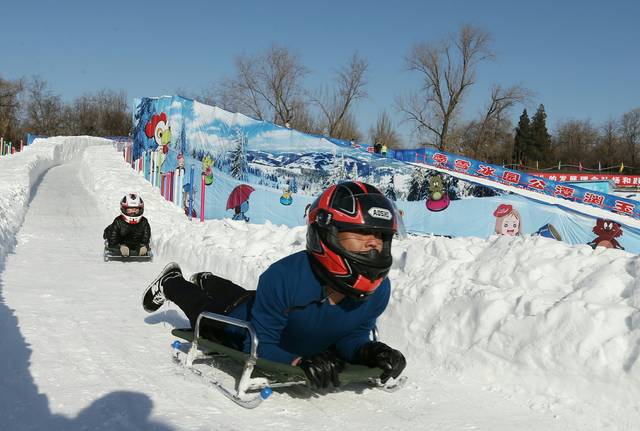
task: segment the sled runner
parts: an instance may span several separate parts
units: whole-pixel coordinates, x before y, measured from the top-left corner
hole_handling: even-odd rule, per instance
[[[136,250],[131,250],[130,252],[131,254],[127,257],[122,256],[119,250],[115,249],[109,248],[105,240],[103,256],[105,262],[112,261],[122,261],[145,262],[153,260],[153,254],[151,250],[148,251],[146,255],[142,256],[138,255]]]
[[[303,370],[298,367],[258,358],[257,353],[258,340],[251,323],[223,315],[204,311],[197,319],[195,332],[187,329],[173,329],[172,334],[186,342],[173,341],[174,359],[197,375],[204,378],[225,396],[244,408],[255,408],[272,393],[272,388],[280,388],[299,385],[311,388]],[[202,320],[209,319],[245,328],[251,338],[251,350],[249,354],[233,349],[214,340],[206,339],[200,336],[200,329]],[[395,380],[391,379],[385,384],[381,383],[379,378],[383,370],[360,365],[347,363],[344,370],[340,374],[341,385],[352,383],[365,383],[392,392],[398,390],[406,382],[406,377],[401,377]],[[208,358],[226,358],[237,364],[242,365],[243,369],[240,377],[236,379],[235,389],[231,389],[216,379],[207,378],[194,364]],[[216,364],[212,364],[213,371],[217,371]]]

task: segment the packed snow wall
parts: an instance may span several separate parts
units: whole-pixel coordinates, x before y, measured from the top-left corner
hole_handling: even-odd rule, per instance
[[[475,236],[536,234],[574,244],[587,244],[640,252],[640,211],[636,202],[561,183],[431,149],[392,151],[376,154],[370,145],[308,134],[177,96],[136,99],[133,111],[134,126],[132,164],[165,193],[167,197],[181,205],[189,216],[210,219],[230,218],[237,220],[293,226],[304,224],[308,207],[323,189],[342,180],[359,180],[373,184],[397,203],[409,232],[453,236]]]

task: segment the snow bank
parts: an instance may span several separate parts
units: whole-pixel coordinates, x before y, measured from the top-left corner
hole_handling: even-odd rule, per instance
[[[15,246],[15,236],[23,222],[27,207],[33,191],[42,175],[50,168],[79,158],[86,148],[95,145],[107,145],[112,142],[106,139],[87,137],[62,137],[60,138],[37,139],[29,146],[25,147],[23,151],[9,156],[0,158],[0,263],[4,257]]]
[[[381,335],[409,353],[413,368],[440,366],[474,373],[490,381],[498,376],[525,372],[575,376],[580,379],[628,382],[630,387],[640,382],[640,282],[640,261],[637,256],[620,250],[598,248],[595,252],[587,245],[572,246],[542,237],[493,237],[488,240],[473,238],[433,238],[413,236],[394,245],[395,263],[390,275],[394,287],[392,301],[381,321]],[[109,148],[94,148],[84,153],[83,180],[94,192],[108,213],[116,213],[118,199],[132,187],[142,193],[146,203],[145,213],[152,224],[153,246],[163,259],[178,261],[191,271],[210,270],[250,288],[256,285],[259,274],[273,261],[305,247],[305,227],[290,229],[283,226],[249,224],[228,220],[188,221],[180,209],[161,198],[144,179],[133,171]]]
[[[640,258],[621,250],[573,246],[542,237],[493,237],[488,240],[473,238],[448,239],[411,236],[394,244],[394,265],[390,274],[393,290],[390,306],[379,322],[381,338],[408,354],[408,376],[422,374],[434,368],[447,369],[465,378],[482,380],[492,387],[516,386],[516,390],[535,391],[550,398],[572,403],[589,396],[591,406],[602,403],[597,409],[638,409],[640,374]],[[75,137],[61,145],[54,139],[29,149],[19,164],[16,158],[0,161],[0,180],[16,176],[20,181],[0,183],[0,212],[10,223],[1,222],[3,253],[20,224],[31,188],[46,167],[72,159],[81,161],[80,180],[94,193],[107,221],[119,213],[118,203],[125,192],[139,191],[145,201],[145,213],[152,226],[152,247],[161,261],[177,260],[186,272],[210,270],[249,288],[255,287],[259,274],[275,260],[305,247],[305,229],[271,225],[255,225],[228,220],[188,221],[181,210],[161,197],[143,177],[133,172],[111,146],[87,146],[95,142]],[[33,163],[28,175],[20,171],[26,163]],[[6,167],[19,166],[9,175]]]
[[[487,240],[472,238],[413,238],[396,248],[400,253],[397,266],[390,274],[394,287],[392,305],[384,317],[384,323],[393,322],[392,340],[401,340],[412,361],[423,364],[426,370],[433,366],[448,368],[491,385],[513,386],[567,401],[586,395],[611,409],[631,407],[638,413],[640,373],[640,261],[637,256],[618,250],[599,248],[593,251],[588,245],[574,246],[542,237],[519,238],[495,236]]]

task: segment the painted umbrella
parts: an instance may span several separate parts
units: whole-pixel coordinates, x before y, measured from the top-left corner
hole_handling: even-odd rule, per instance
[[[226,206],[226,209],[232,209],[241,205],[244,201],[248,200],[251,193],[255,191],[253,187],[245,184],[241,184],[233,189],[228,198]]]

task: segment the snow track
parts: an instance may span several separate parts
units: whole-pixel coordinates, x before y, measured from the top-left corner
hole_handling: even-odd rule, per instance
[[[242,410],[174,364],[170,358],[171,327],[187,325],[186,319],[174,305],[146,315],[139,302],[143,288],[170,259],[180,261],[186,273],[207,268],[251,288],[267,264],[304,246],[304,229],[249,225],[225,221],[189,224],[178,210],[153,193],[147,183],[127,169],[108,146],[99,146],[43,166],[41,181],[30,182],[22,214],[10,205],[11,201],[0,188],[0,209],[24,216],[17,227],[9,227],[9,219],[0,219],[6,256],[0,255],[0,430],[261,430],[265,428],[331,430],[393,429],[414,430],[566,430],[633,429],[637,410],[616,418],[579,398],[557,397],[557,392],[531,392],[532,380],[516,386],[511,379],[500,380],[500,366],[486,364],[505,340],[498,337],[517,337],[492,308],[479,306],[491,298],[481,289],[490,284],[506,290],[512,287],[496,284],[504,267],[495,264],[492,274],[473,266],[472,261],[492,252],[485,242],[473,242],[465,255],[460,242],[443,239],[421,240],[399,245],[400,252],[409,251],[410,257],[401,256],[391,274],[396,290],[387,316],[382,322],[382,339],[407,351],[409,384],[400,391],[392,394],[357,386],[318,397],[302,388],[276,392],[255,411]],[[116,215],[118,198],[129,189],[142,192],[151,226],[156,259],[151,263],[102,262],[102,230]],[[432,271],[431,265],[448,261],[453,272],[467,268],[459,287],[446,289],[453,281]],[[549,382],[563,381],[560,368],[550,361]],[[464,333],[485,355],[481,361],[476,346],[464,353]],[[0,162],[0,181],[4,178],[9,162]],[[416,259],[423,259],[422,274],[416,274]],[[429,280],[430,289],[416,285],[421,278]],[[617,260],[623,264],[629,255],[619,252]],[[542,306],[533,300],[527,314]],[[470,361],[468,371],[460,371],[465,359]],[[454,293],[469,298],[470,304],[454,297]],[[585,383],[587,389],[598,390],[601,386]],[[623,361],[633,368],[632,354]],[[505,244],[515,250],[527,244]],[[475,315],[479,323],[475,328],[469,314]],[[513,283],[525,283],[527,273]],[[612,380],[624,375],[612,373]],[[457,292],[467,286],[467,294]]]

